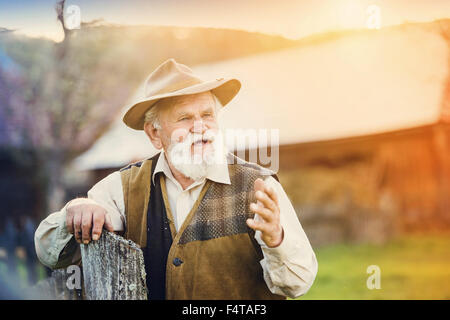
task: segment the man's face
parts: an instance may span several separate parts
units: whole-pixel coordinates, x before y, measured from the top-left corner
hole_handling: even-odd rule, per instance
[[[171,105],[169,108],[162,108],[159,117],[161,127],[160,132],[161,143],[164,150],[167,151],[171,144],[185,141],[186,137],[198,137],[190,144],[191,156],[197,153],[203,154],[211,148],[211,142],[206,139],[202,139],[208,131],[215,134],[218,130],[217,116],[215,113],[215,102],[210,92],[172,98]]]
[[[159,119],[160,129],[156,129],[147,124],[145,129],[156,148],[163,148],[170,163],[178,170],[186,176],[196,180],[206,176],[208,170],[212,170],[212,165],[217,164],[223,154],[223,144],[218,137],[219,126],[215,112],[215,101],[210,91],[205,93],[176,97],[161,101]]]

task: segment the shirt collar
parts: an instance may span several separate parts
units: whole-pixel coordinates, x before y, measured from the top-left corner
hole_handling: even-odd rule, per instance
[[[227,161],[225,156],[224,161],[220,164],[215,165],[215,169],[209,172],[206,178],[215,182],[226,184],[231,184],[229,174]],[[172,173],[167,161],[164,150],[162,150],[158,158],[154,171],[152,175],[152,181],[155,185],[155,175],[160,172],[164,173],[167,177],[173,181],[176,181]]]

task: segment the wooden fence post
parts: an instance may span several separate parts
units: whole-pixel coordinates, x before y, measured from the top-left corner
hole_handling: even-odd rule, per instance
[[[86,299],[91,300],[147,300],[146,275],[143,254],[138,245],[133,242],[113,233],[107,232],[105,229],[98,241],[93,241],[86,245],[80,244],[81,249],[85,295]]]

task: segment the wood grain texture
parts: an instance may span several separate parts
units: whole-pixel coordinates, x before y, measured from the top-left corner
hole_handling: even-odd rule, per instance
[[[85,295],[86,299],[91,300],[147,300],[146,275],[142,250],[133,242],[122,237],[104,230],[99,240],[90,243],[86,245],[80,245],[81,249]]]

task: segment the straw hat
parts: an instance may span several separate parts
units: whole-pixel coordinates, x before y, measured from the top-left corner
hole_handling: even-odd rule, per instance
[[[145,97],[141,99],[132,106],[123,117],[123,120],[126,125],[137,130],[143,130],[144,124],[144,115],[157,101],[164,98],[193,94],[210,91],[216,96],[224,107],[240,90],[241,84],[238,79],[228,79],[220,78],[210,81],[205,81],[194,75],[192,70],[185,65],[178,63],[173,59],[169,59],[155,69],[145,82]]]

